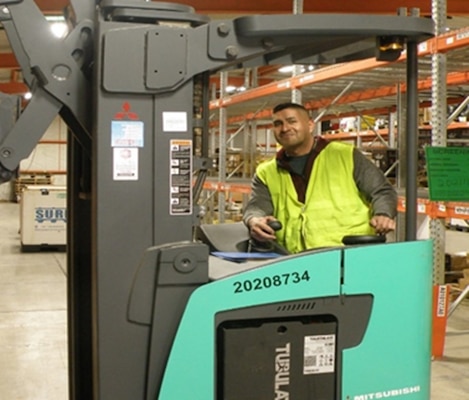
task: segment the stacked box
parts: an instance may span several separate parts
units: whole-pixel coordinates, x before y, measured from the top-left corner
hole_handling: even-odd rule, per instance
[[[468,253],[464,252],[457,252],[459,253],[449,254],[447,253],[445,256],[445,269],[448,271],[461,271],[467,268],[469,268],[469,257]]]
[[[460,289],[464,290],[469,284],[469,268],[462,270],[463,276],[463,278],[460,278],[458,281]]]
[[[56,250],[61,251],[65,250],[66,244],[67,211],[66,208],[66,187],[49,185],[41,186],[25,186],[21,199],[20,214],[20,225],[21,247],[22,251]]]

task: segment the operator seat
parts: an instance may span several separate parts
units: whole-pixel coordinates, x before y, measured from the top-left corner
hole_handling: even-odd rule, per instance
[[[220,252],[247,252],[250,238],[248,229],[243,222],[235,222],[237,223],[217,224],[202,224],[196,227],[196,240],[199,240],[209,246],[211,252],[217,251]]]

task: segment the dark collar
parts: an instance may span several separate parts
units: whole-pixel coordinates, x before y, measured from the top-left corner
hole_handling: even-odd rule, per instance
[[[309,159],[315,158],[319,152],[323,150],[330,142],[326,139],[320,136],[316,136],[313,144],[312,148],[308,154]],[[281,148],[276,154],[277,164],[281,167],[291,172],[291,168],[289,166],[289,161],[290,157],[286,153],[285,149]]]

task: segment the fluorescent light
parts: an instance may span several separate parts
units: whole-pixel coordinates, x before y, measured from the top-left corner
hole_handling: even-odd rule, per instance
[[[284,66],[278,69],[279,72],[282,73],[291,73],[293,71],[294,67],[294,65],[290,65],[288,66]]]
[[[226,93],[228,93],[243,92],[247,89],[243,86],[237,87],[232,85],[228,85],[225,90]]]
[[[63,22],[52,22],[50,27],[53,34],[58,38],[62,38],[66,36],[68,32],[68,28],[66,24]]]
[[[57,15],[48,15],[44,17],[50,24],[51,30],[54,35],[58,38],[62,38],[66,36],[68,32],[68,27],[63,16]]]
[[[284,66],[278,69],[278,72],[283,73],[292,73],[294,70],[296,66],[300,67],[299,68],[299,72],[302,73],[306,72],[307,71],[311,71],[315,69],[314,65],[309,65],[306,67],[303,65],[288,65],[289,66]]]
[[[30,92],[26,92],[23,96],[25,100],[28,100],[32,98],[32,93]]]
[[[46,15],[45,18],[47,21],[52,22],[65,22],[65,19],[63,15]]]

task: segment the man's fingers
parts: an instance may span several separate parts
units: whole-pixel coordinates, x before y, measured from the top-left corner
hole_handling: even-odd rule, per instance
[[[384,216],[376,216],[371,219],[370,223],[375,229],[376,233],[381,234],[385,234],[391,231],[395,230],[395,221],[392,219],[388,217]]]
[[[267,225],[267,218],[255,218],[250,225],[250,233],[253,238],[260,241],[275,240],[276,238],[273,229]]]

